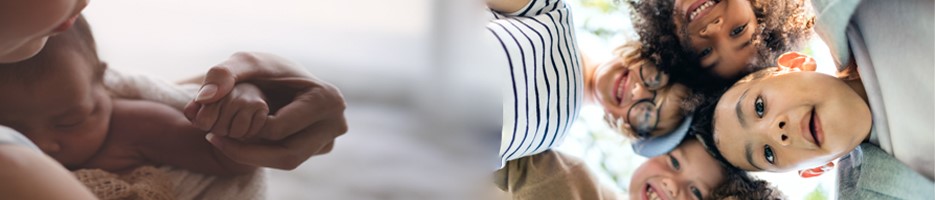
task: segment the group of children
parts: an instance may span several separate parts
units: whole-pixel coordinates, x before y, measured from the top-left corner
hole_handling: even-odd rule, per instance
[[[890,3],[875,1],[693,0],[630,0],[632,21],[640,38],[619,47],[615,58],[602,65],[584,65],[582,73],[585,101],[602,105],[608,124],[622,134],[632,139],[635,152],[651,159],[635,172],[628,191],[631,199],[709,198],[766,199],[782,198],[782,194],[764,182],[752,178],[743,171],[762,171],[781,172],[798,170],[803,177],[816,176],[833,169],[836,160],[849,161],[861,146],[883,149],[891,158],[865,157],[859,160],[875,159],[902,162],[878,172],[900,174],[889,180],[859,180],[909,186],[901,188],[928,188],[923,191],[891,191],[896,187],[870,188],[865,190],[876,192],[850,192],[840,196],[850,198],[907,198],[905,192],[914,192],[920,197],[932,194],[933,164],[931,156],[923,155],[932,151],[932,80],[923,76],[932,74],[932,17],[931,2],[913,1]],[[817,73],[814,60],[805,55],[793,52],[800,49],[813,31],[817,32],[831,48],[839,72],[837,77]],[[914,51],[893,53],[901,47],[891,43],[901,44]],[[839,176],[839,181],[857,180],[861,177]],[[878,170],[864,168],[860,174],[872,173]],[[906,37],[896,39],[885,34],[898,34]],[[905,67],[907,72],[900,72],[893,67]],[[543,2],[531,0],[529,6]],[[902,121],[912,115],[911,123]],[[896,177],[910,177],[899,182]],[[565,186],[574,192],[576,186]],[[519,189],[506,187],[507,192]],[[562,1],[547,1],[558,5]],[[883,177],[864,175],[878,179]]]

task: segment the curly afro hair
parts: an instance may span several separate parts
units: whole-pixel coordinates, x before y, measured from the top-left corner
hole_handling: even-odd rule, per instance
[[[784,195],[776,188],[767,181],[756,179],[745,171],[732,167],[727,169],[725,182],[718,186],[707,199],[739,199],[777,200],[784,199]]]
[[[721,78],[708,71],[701,68],[697,54],[688,48],[688,41],[680,41],[679,37],[680,31],[676,26],[674,20],[676,14],[674,8],[674,0],[625,0],[632,8],[630,13],[635,28],[643,44],[642,55],[662,70],[668,73],[673,80],[684,83],[696,89],[715,89],[724,87],[750,72],[763,67],[771,66],[773,61],[782,53],[798,49],[809,37],[815,20],[804,0],[750,0],[756,18],[759,25],[756,30],[756,39],[753,44],[757,47],[757,56],[751,60],[746,70],[736,77],[728,78]]]

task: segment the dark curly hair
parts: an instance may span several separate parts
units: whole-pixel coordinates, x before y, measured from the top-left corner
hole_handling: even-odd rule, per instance
[[[707,199],[739,199],[776,200],[783,199],[784,195],[776,188],[768,182],[764,180],[760,180],[755,178],[746,172],[740,169],[731,167],[727,169],[725,182],[718,186]]]
[[[623,0],[632,7],[630,15],[641,42],[644,43],[643,56],[671,76],[673,80],[684,83],[697,89],[711,89],[715,90],[726,86],[746,74],[760,68],[772,65],[772,61],[782,53],[796,49],[809,38],[815,20],[814,16],[809,12],[804,0],[750,0],[757,21],[760,25],[756,30],[754,46],[758,49],[757,56],[751,60],[746,70],[735,77],[727,79],[718,77],[712,73],[701,68],[697,54],[689,48],[688,41],[680,41],[679,37],[680,31],[675,25],[673,17],[676,16],[674,9],[674,0]]]

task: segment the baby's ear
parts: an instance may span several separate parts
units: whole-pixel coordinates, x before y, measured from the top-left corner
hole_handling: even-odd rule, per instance
[[[799,52],[788,52],[781,55],[777,59],[777,64],[782,67],[793,69],[797,69],[803,71],[815,71],[817,67],[815,60],[811,57],[806,55]]]

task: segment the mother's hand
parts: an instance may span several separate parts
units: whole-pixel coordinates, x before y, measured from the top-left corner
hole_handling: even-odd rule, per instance
[[[210,69],[206,76],[201,90],[195,100],[186,107],[185,112],[194,125],[206,131],[218,130],[220,126],[227,125],[231,122],[218,122],[219,112],[223,109],[221,99],[230,93],[236,83],[247,82],[255,84],[266,94],[271,114],[258,135],[261,140],[240,140],[214,134],[207,135],[208,140],[233,160],[246,164],[283,169],[293,169],[312,156],[330,152],[333,147],[335,138],[347,132],[347,124],[344,114],[346,104],[339,90],[331,84],[318,79],[295,64],[277,56],[261,53],[246,53],[240,52],[233,55],[226,61]]]

